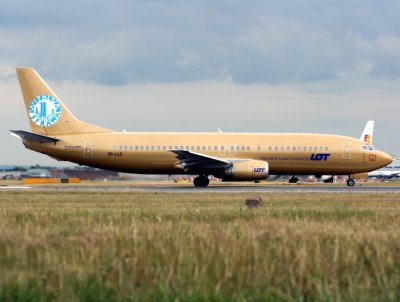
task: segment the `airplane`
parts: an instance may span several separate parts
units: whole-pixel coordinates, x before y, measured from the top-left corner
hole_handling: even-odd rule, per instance
[[[368,173],[368,178],[385,178],[389,179],[396,178],[400,177],[400,156],[396,156],[391,164],[388,165],[380,169]]]
[[[78,120],[32,67],[21,67],[16,70],[32,132],[21,130],[10,130],[11,134],[21,138],[26,148],[45,154],[55,159],[68,161],[83,165],[121,172],[149,174],[177,174],[198,175],[194,180],[194,187],[208,187],[210,175],[226,181],[257,181],[267,179],[269,175],[348,175],[347,186],[354,186],[357,178],[392,162],[392,158],[387,154],[358,139],[337,135],[298,133],[228,133],[140,132],[118,132]]]

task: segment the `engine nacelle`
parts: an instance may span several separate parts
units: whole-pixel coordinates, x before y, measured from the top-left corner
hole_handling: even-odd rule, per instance
[[[267,162],[259,160],[247,160],[249,161],[234,162],[231,167],[226,169],[224,174],[223,180],[235,180],[239,181],[254,180],[260,180],[267,179],[269,174],[269,166]]]

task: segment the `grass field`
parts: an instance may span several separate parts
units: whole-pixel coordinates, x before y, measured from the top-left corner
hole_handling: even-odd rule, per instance
[[[250,210],[244,207],[244,201],[250,194],[205,194],[101,193],[67,193],[63,192],[1,191],[0,196],[0,301],[233,301],[400,301],[400,194],[321,194],[315,193],[261,194],[265,207]]]

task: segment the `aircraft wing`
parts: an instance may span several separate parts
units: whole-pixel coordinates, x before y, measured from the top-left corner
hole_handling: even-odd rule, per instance
[[[177,161],[176,165],[181,167],[186,171],[184,172],[191,171],[197,171],[202,170],[217,169],[226,168],[232,165],[230,161],[216,157],[211,156],[187,150],[174,149],[169,151],[176,154]]]

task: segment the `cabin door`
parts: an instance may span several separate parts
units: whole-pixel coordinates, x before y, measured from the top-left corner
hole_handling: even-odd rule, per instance
[[[93,140],[84,140],[84,158],[93,158]]]
[[[351,158],[351,143],[348,141],[342,141],[342,159],[345,160],[350,160]]]

